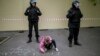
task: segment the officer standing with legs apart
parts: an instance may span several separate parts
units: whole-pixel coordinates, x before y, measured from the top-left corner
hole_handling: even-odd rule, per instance
[[[32,41],[32,35],[33,25],[34,27],[35,33],[36,41],[39,42],[38,38],[39,40],[39,36],[38,27],[39,17],[37,16],[41,16],[41,12],[37,6],[36,5],[36,1],[35,0],[31,0],[30,5],[31,6],[27,8],[25,14],[27,17],[28,15],[29,28],[29,36],[28,34],[29,39],[27,43],[33,42]]]
[[[80,46],[81,45],[78,41],[78,37],[80,25],[80,21],[83,16],[80,10],[79,6],[79,2],[78,1],[74,1],[73,3],[72,1],[72,8],[69,10],[67,15],[66,16],[69,20],[68,24],[69,30],[69,38],[68,36],[69,43],[69,47],[72,47],[72,41],[74,37],[74,44]]]

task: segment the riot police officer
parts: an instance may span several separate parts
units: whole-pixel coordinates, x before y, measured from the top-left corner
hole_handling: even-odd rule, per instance
[[[68,12],[69,13],[65,16],[69,19],[68,23],[69,31],[69,38],[68,36],[69,43],[69,47],[72,47],[72,41],[74,37],[74,44],[76,45],[80,45],[78,46],[82,45],[78,42],[78,36],[79,32],[80,24],[81,19],[83,16],[80,10],[79,6],[79,2],[78,1],[74,1],[73,3],[72,1],[72,6]]]
[[[39,16],[41,16],[42,13],[41,13],[40,9],[36,6],[36,2],[32,1],[30,3],[30,7],[27,8],[25,14],[27,17],[28,15],[29,28],[29,34],[28,35],[29,39],[27,43],[33,42],[32,41],[32,35],[33,25],[34,27],[36,40],[38,43],[39,33],[38,28]]]

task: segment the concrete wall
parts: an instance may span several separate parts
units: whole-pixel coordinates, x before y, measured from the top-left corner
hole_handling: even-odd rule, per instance
[[[28,23],[27,18],[28,17],[24,16],[24,13],[26,9],[29,5],[29,0],[8,0],[10,1],[4,0],[0,0],[0,31],[5,31],[20,30],[27,30],[28,28]],[[67,23],[68,23],[67,21],[69,20],[66,20],[66,15],[68,10],[71,6],[71,2],[73,1],[69,0],[38,0],[38,4],[37,5],[40,9],[41,10],[43,15],[40,17],[39,26],[40,29],[54,29],[67,28]],[[100,13],[100,5],[94,6],[88,1],[86,0],[80,0],[80,7],[82,12],[84,16],[84,18],[82,18],[81,27],[85,27],[96,26],[100,26],[100,15],[99,17]]]

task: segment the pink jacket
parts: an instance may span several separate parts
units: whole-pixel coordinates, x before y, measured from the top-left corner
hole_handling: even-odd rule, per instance
[[[40,44],[39,42],[39,48],[40,52],[44,53],[45,51],[46,50],[44,44],[45,46],[44,40],[45,42],[45,37],[48,37],[49,39],[50,44],[52,40],[53,39],[49,36],[41,36],[39,40]]]

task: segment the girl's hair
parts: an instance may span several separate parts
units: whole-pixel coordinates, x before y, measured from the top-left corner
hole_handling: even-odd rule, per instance
[[[46,42],[50,43],[52,39],[51,38],[50,36],[46,36],[45,39]]]

